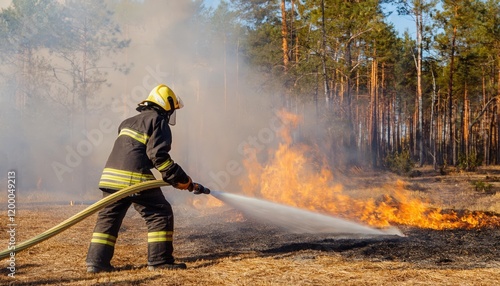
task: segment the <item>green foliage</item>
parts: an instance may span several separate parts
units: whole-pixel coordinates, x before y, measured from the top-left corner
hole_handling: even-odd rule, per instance
[[[476,171],[478,166],[479,167],[482,163],[482,159],[475,153],[477,152],[472,152],[467,156],[461,152],[458,156],[458,159],[457,166],[460,170],[469,171]]]
[[[238,12],[239,17],[244,24],[251,29],[257,28],[263,24],[271,22],[279,23],[278,15],[280,14],[275,13],[279,8],[279,1],[253,0],[230,0],[231,7]]]
[[[482,192],[490,192],[493,186],[492,184],[484,182],[485,181],[479,180],[478,181],[474,181],[470,183],[475,187],[476,192],[477,191]]]
[[[427,163],[433,158],[441,165],[456,166],[464,170],[475,170],[484,158],[486,164],[498,163],[496,156],[484,156],[483,150],[498,146],[494,135],[498,127],[495,104],[485,105],[498,94],[498,77],[500,58],[500,7],[497,0],[472,1],[460,0],[453,1],[413,0],[320,1],[314,0],[286,1],[286,34],[282,26],[281,1],[247,0],[223,0],[213,10],[201,11],[203,0],[191,1],[189,21],[163,27],[154,17],[167,17],[163,10],[170,6],[164,1],[97,1],[13,0],[9,7],[0,11],[0,72],[6,74],[3,89],[17,96],[25,94],[33,98],[50,99],[68,106],[73,110],[84,109],[87,102],[106,82],[107,72],[127,69],[113,62],[110,56],[128,47],[129,41],[123,38],[114,20],[118,18],[129,27],[144,25],[143,17],[168,31],[162,34],[163,41],[190,46],[198,62],[211,68],[223,63],[227,74],[249,86],[258,80],[253,88],[261,94],[277,94],[280,100],[272,101],[273,106],[280,104],[300,110],[309,110],[312,103],[319,129],[326,130],[325,144],[334,151],[347,147],[354,152],[381,154],[402,146],[416,147],[415,141],[425,138],[421,150],[425,150]],[[416,21],[415,15],[423,15],[422,32],[423,65],[422,82],[418,84],[415,64],[418,39],[414,30],[400,35],[387,17],[394,8]],[[412,164],[409,150],[382,158],[376,157],[377,162],[398,173],[410,173]],[[418,122],[415,96],[418,86],[423,87],[423,122]],[[460,128],[474,120],[469,140],[452,145],[462,132]],[[172,42],[171,36],[187,26],[197,35]],[[284,33],[288,48],[287,69],[284,68],[283,47]],[[238,72],[231,75],[231,62],[233,58],[238,60]],[[466,158],[457,150],[477,150]],[[488,134],[489,145],[480,145],[483,134]],[[422,134],[416,134],[418,123],[423,123]],[[258,76],[250,75],[249,70],[259,70]],[[212,72],[210,77],[220,77],[222,73]]]
[[[392,172],[402,175],[408,174],[412,171],[414,163],[413,162],[409,151],[406,149],[399,153],[397,152],[393,152],[393,153],[386,156],[385,161],[385,167],[389,169]]]
[[[262,71],[271,74],[278,71],[282,71],[283,67],[275,70],[276,66],[282,65],[282,54],[280,50],[281,43],[279,39],[281,33],[279,27],[268,24],[264,24],[257,30],[251,31],[247,39],[247,58],[249,62],[257,66]]]

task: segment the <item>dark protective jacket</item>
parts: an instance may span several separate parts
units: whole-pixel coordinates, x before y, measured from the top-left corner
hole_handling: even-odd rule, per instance
[[[155,179],[150,169],[155,168],[162,174],[162,178],[167,182],[175,186],[178,183],[186,183],[190,179],[184,172],[170,157],[169,152],[171,150],[172,136],[170,128],[168,124],[169,119],[167,114],[152,108],[146,108],[138,114],[123,121],[119,126],[118,135],[106,164],[99,183],[99,189],[117,190],[145,181]]]

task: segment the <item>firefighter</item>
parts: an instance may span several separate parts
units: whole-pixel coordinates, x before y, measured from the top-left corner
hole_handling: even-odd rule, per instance
[[[192,191],[196,194],[203,193],[205,189],[201,184],[193,183],[191,179],[178,164],[173,161],[169,154],[171,147],[172,137],[169,125],[175,125],[175,111],[183,107],[181,99],[166,85],[160,84],[153,89],[147,98],[138,105],[137,109],[140,113],[123,121],[119,126],[118,135],[104,169],[99,183],[99,187],[104,197],[123,188],[145,181],[155,179],[150,169],[155,168],[162,174],[162,179],[177,189]],[[115,245],[123,218],[131,205],[138,211],[146,223],[148,231],[148,270],[165,269],[185,269],[187,264],[174,262],[172,241],[174,225],[174,218],[171,205],[165,198],[160,188],[145,191],[122,199],[106,207],[99,212],[86,258],[87,273],[109,272],[114,270],[110,262],[113,256]]]

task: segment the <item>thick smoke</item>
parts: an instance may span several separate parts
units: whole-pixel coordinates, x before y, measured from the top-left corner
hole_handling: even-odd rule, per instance
[[[201,21],[191,1],[146,1],[133,11],[115,11],[115,21],[120,25],[123,37],[131,39],[130,46],[118,55],[103,61],[124,63],[132,67],[128,74],[108,70],[108,83],[98,92],[89,96],[88,111],[84,117],[81,111],[68,110],[67,104],[71,99],[47,95],[44,99],[26,98],[40,103],[32,110],[16,108],[16,97],[8,91],[8,82],[2,90],[1,109],[2,137],[0,157],[3,177],[8,170],[17,170],[20,190],[26,199],[44,199],[45,194],[49,200],[95,200],[101,194],[97,190],[98,180],[117,134],[118,125],[124,118],[134,115],[137,103],[144,99],[155,85],[162,83],[169,85],[184,102],[185,107],[177,112],[177,124],[172,127],[173,137],[172,158],[184,168],[194,180],[213,188],[227,191],[238,186],[238,177],[244,173],[241,162],[248,147],[261,150],[275,144],[275,133],[281,124],[274,114],[272,103],[268,96],[255,89],[246,79],[259,77],[249,75],[250,71],[223,40],[222,36],[212,32],[210,24]],[[185,198],[189,195],[165,188],[168,197],[171,193],[178,197]]]

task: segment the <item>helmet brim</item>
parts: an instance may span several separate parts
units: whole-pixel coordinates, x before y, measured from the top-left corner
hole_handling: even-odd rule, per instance
[[[176,109],[180,109],[184,107],[184,105],[182,99],[178,96],[176,96],[178,103],[178,108]]]

